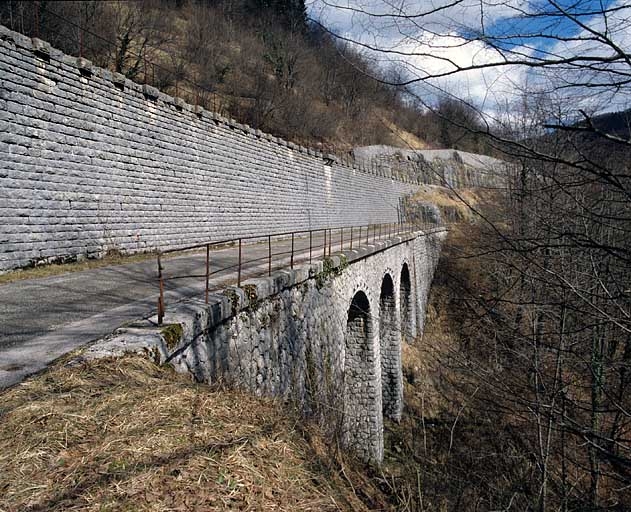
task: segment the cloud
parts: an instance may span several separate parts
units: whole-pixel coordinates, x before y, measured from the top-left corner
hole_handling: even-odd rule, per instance
[[[334,3],[327,0],[316,0],[310,4],[310,13],[340,35],[366,46],[358,46],[364,54],[384,67],[396,63],[407,71],[408,79],[422,81],[413,89],[430,104],[441,91],[467,100],[492,113],[503,107],[509,97],[514,96],[525,74],[524,70],[514,67],[483,68],[501,59],[497,51],[477,40],[472,41],[460,35],[459,31],[482,30],[484,23],[491,25],[512,12],[512,4],[501,2],[487,4],[482,17],[479,2],[460,2],[449,8],[442,8],[455,3],[450,0],[432,1],[406,1],[397,4],[397,9],[380,0],[338,0]],[[472,70],[457,72],[459,68],[467,68],[473,65],[481,68]]]
[[[429,42],[408,43],[407,49],[410,55],[400,61],[411,77],[423,82],[417,86],[420,94],[437,96],[441,92],[464,99],[492,115],[503,108],[519,94],[526,78],[526,69],[516,66],[486,67],[497,62],[500,57],[497,52],[480,41],[469,41],[454,33],[442,36],[433,36]],[[476,68],[463,71],[458,71],[472,66]]]
[[[626,1],[618,1],[609,5],[607,14],[596,14],[585,20],[578,19],[576,25],[578,29],[568,41],[559,41],[550,48],[551,53],[558,58],[581,57],[585,60],[577,64],[561,64],[539,73],[539,83],[556,96],[560,100],[571,101],[576,109],[582,109],[592,113],[627,109],[631,102],[631,15],[631,8]],[[583,26],[578,26],[581,21]]]
[[[477,0],[373,0],[314,0],[308,4],[311,15],[344,37],[357,42],[364,54],[385,66],[394,62],[406,69],[410,78],[424,83],[416,87],[419,94],[429,97],[439,90],[473,102],[492,115],[521,99],[526,88],[537,94],[547,94],[576,108],[589,106],[592,111],[613,110],[629,104],[631,97],[631,86],[622,83],[617,89],[610,86],[616,78],[631,81],[631,64],[627,62],[595,64],[591,71],[572,63],[543,68],[505,63],[510,59],[534,62],[542,58],[564,58],[575,56],[606,58],[619,49],[628,56],[631,52],[631,9],[621,0],[608,4],[606,17],[593,12],[601,4],[587,0],[573,4],[575,16],[524,16],[524,13],[550,13],[552,8],[548,2]],[[490,36],[501,37],[494,40],[495,47],[489,44]],[[591,31],[606,35],[608,39],[596,37]]]
[[[480,41],[470,41],[459,33],[483,30],[484,24],[491,25],[513,12],[513,4],[505,2],[486,3],[481,13],[480,2],[451,0],[420,1],[403,0],[395,5],[382,0],[314,0],[308,4],[310,14],[339,35],[357,42],[364,54],[383,64],[397,62],[407,69],[413,79],[425,80],[429,77],[451,72],[461,68],[497,62],[501,55]],[[490,87],[499,93],[512,88],[516,71],[479,69],[430,80],[433,86],[443,88],[450,92],[461,91],[470,98],[482,101],[488,100]]]
[[[523,0],[486,0],[482,2],[477,0],[308,0],[307,4],[310,14],[332,29],[354,34],[361,33],[370,37],[391,39],[397,35],[406,35],[414,37],[421,30],[430,33],[442,33],[456,31],[459,27],[481,31],[486,26],[492,25],[499,19],[515,14],[517,8],[523,4]]]

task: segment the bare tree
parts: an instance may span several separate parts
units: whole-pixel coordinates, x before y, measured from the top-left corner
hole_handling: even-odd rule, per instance
[[[631,7],[622,2],[499,2],[454,0],[427,5],[384,2],[332,4],[326,1],[319,5],[353,17],[361,29],[329,34],[376,57],[406,63],[407,76],[393,83],[406,87],[444,123],[441,137],[456,146],[458,137],[481,137],[513,165],[507,176],[507,188],[495,212],[476,210],[484,227],[480,245],[467,247],[466,262],[476,257],[478,276],[459,270],[452,277],[460,284],[459,295],[467,306],[463,316],[473,324],[465,329],[468,349],[448,356],[459,376],[452,388],[476,398],[467,402],[474,423],[489,419],[497,426],[496,437],[486,437],[486,446],[471,445],[457,455],[466,457],[503,446],[514,454],[515,471],[509,471],[506,453],[497,452],[498,467],[486,489],[483,509],[564,510],[625,510],[631,506],[631,273],[628,269],[631,252],[631,138],[622,114],[607,113],[628,105],[631,81]],[[517,92],[506,105],[489,89],[473,96],[467,84],[474,75]],[[463,462],[451,458],[451,472]]]

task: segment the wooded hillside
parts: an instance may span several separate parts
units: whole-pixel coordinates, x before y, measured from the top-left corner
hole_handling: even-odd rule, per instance
[[[447,120],[453,118],[475,124],[475,117],[453,102],[444,102],[435,113],[427,111],[402,88],[388,85],[400,81],[400,70],[395,67],[378,67],[358,51],[335,41],[323,28],[308,20],[304,0],[145,0],[133,2],[85,1],[79,2],[39,2],[9,1],[0,5],[0,22],[12,29],[47,41],[67,53],[87,58],[97,65],[122,73],[134,81],[149,83],[168,93],[289,140],[308,145],[340,150],[362,145],[385,144],[414,149],[450,147],[475,152],[484,150],[477,136],[454,128]]]

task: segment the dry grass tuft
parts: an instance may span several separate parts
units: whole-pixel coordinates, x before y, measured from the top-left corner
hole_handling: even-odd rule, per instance
[[[303,429],[292,414],[283,409],[278,402],[192,383],[187,379],[140,357],[103,360],[72,367],[57,367],[3,393],[0,411],[0,511],[85,510],[305,510],[368,510],[368,506],[354,494],[350,480],[362,478],[354,471],[349,479],[341,466],[331,459],[326,443],[312,427]]]
[[[423,186],[414,196],[413,200],[424,202],[432,203],[439,207],[448,221],[470,221],[475,220],[475,215],[470,208],[478,209],[481,203],[485,203],[491,200],[493,192],[480,189],[460,189],[456,191],[440,186],[430,186]]]
[[[429,147],[427,143],[412,133],[392,122],[383,115],[379,115],[378,118],[388,129],[391,133],[396,146],[401,146],[405,149],[419,150],[420,149],[428,149]]]

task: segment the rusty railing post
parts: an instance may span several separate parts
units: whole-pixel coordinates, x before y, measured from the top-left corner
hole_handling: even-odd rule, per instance
[[[268,235],[268,276],[271,276],[272,270],[272,256],[271,239],[271,235]]]
[[[293,269],[294,267],[294,234],[292,231],[291,245],[291,249],[290,268]]]
[[[344,227],[340,228],[340,251],[342,251],[344,250],[343,243],[343,233]]]
[[[161,257],[161,253],[158,251],[157,260],[158,267],[159,289],[158,309],[157,313],[158,325],[162,325],[163,320],[164,316],[164,285],[162,269]]]
[[[242,240],[240,237],[239,239],[238,261],[238,277],[237,286],[240,286],[241,282],[241,276],[242,256]]]
[[[350,250],[354,249],[353,248],[353,226],[351,226],[350,241]],[[360,237],[361,239],[361,235],[360,233]]]
[[[327,243],[327,231],[328,230],[324,229],[324,240],[323,255],[323,259],[327,258],[326,257]]]
[[[329,228],[329,232],[328,243],[329,241],[328,254],[330,258],[331,256],[331,252],[332,234],[332,228]]]
[[[210,244],[206,244],[206,263],[205,286],[205,303],[208,304],[209,300],[209,288],[210,258]]]
[[[312,261],[312,237],[313,233],[312,230],[309,230],[309,262],[311,265]]]

